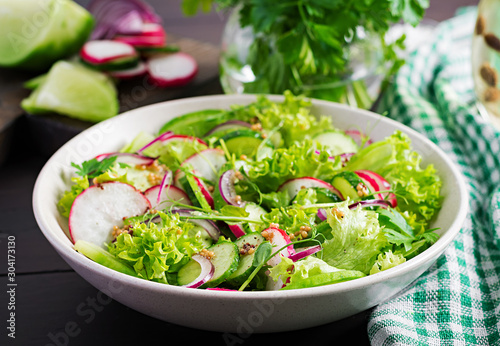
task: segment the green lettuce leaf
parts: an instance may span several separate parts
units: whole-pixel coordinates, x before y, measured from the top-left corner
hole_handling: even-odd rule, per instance
[[[137,222],[132,225],[132,234],[126,233],[122,233],[117,237],[115,242],[109,244],[108,247],[109,252],[133,267],[138,276],[146,279],[164,283],[168,283],[167,272],[171,272],[173,267],[176,270],[184,263],[195,253],[201,251],[204,247],[200,234],[198,232],[193,236],[189,231],[195,226],[187,222],[183,222],[179,219],[178,215],[159,212],[161,219],[160,224]]]
[[[336,210],[343,213],[343,217],[338,217],[336,213],[332,213],[333,208],[327,210],[327,220],[331,227],[332,238],[324,240],[323,247],[323,260],[332,266],[343,269],[356,270],[368,274],[374,263],[376,258],[383,248],[389,244],[386,237],[379,224],[376,212],[359,207],[352,210],[348,208],[349,200],[337,204]]]
[[[284,149],[284,148],[275,150],[272,156],[255,162],[249,162],[247,175],[259,188],[261,192],[266,193],[276,191],[281,184],[290,179],[300,177],[312,177],[324,180],[329,181],[341,167],[340,157],[334,161],[330,160],[327,152],[320,149],[320,154],[316,153],[316,148],[314,143],[310,139],[300,143],[295,143],[290,148]]]
[[[397,210],[401,212],[407,211],[405,216],[411,223],[414,228],[426,227],[433,216],[440,209],[442,202],[442,197],[440,193],[442,182],[435,169],[431,164],[421,168],[421,155],[411,149],[411,142],[408,136],[398,131],[382,141],[376,142],[363,149],[348,162],[344,169],[348,171],[363,169],[374,171],[382,176],[389,182],[397,197],[398,201]]]
[[[359,271],[339,269],[329,265],[324,261],[314,256],[308,256],[302,260],[294,262],[288,258],[283,258],[279,264],[269,269],[270,278],[277,282],[279,278],[287,285],[282,289],[293,289],[311,287],[332,284],[339,282],[355,279],[366,275]]]
[[[377,259],[370,271],[370,275],[389,269],[407,261],[402,254],[395,254],[391,251],[386,252],[378,255]]]
[[[71,207],[73,203],[77,196],[81,193],[87,188],[89,187],[89,181],[86,175],[82,177],[75,177],[70,179],[74,184],[72,185],[70,190],[65,191],[62,196],[57,205],[59,211],[61,215],[65,217],[69,217]]]

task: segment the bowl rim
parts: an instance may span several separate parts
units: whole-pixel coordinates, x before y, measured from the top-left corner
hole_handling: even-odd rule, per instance
[[[147,111],[153,111],[157,108],[161,108],[168,104],[173,106],[194,101],[199,102],[217,100],[233,103],[254,101],[257,95],[251,94],[225,95],[216,95],[193,97],[161,102],[137,108],[126,112],[97,124],[82,132],[71,139],[55,152],[44,165],[37,178],[34,186],[32,204],[35,218],[41,231],[50,243],[63,258],[69,257],[80,265],[93,272],[101,272],[102,277],[136,287],[164,293],[178,294],[194,298],[215,299],[226,298],[253,299],[257,298],[268,299],[298,299],[308,296],[321,296],[361,289],[396,278],[403,274],[417,269],[427,262],[436,260],[459,233],[468,213],[468,195],[465,182],[455,163],[434,143],[420,133],[401,123],[373,112],[333,102],[309,98],[313,105],[332,107],[342,110],[360,113],[368,119],[387,122],[394,127],[417,138],[436,153],[451,171],[459,189],[460,203],[455,218],[445,233],[427,250],[402,264],[384,271],[353,280],[329,285],[282,291],[227,291],[188,289],[181,287],[146,280],[118,272],[95,262],[74,250],[70,241],[66,242],[56,236],[55,231],[50,229],[41,201],[42,184],[53,162],[74,143],[78,142],[85,134],[96,126],[105,123],[109,125],[115,122],[125,121],[136,113]],[[274,102],[283,100],[283,95],[263,95]],[[65,232],[61,227],[57,231]]]

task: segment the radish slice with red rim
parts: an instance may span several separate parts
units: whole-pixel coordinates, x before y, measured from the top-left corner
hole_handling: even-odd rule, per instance
[[[246,202],[241,200],[241,197],[238,196],[235,189],[235,183],[238,179],[237,177],[238,173],[234,170],[228,170],[221,175],[219,179],[219,191],[221,196],[227,204],[239,207],[245,207]]]
[[[182,52],[171,54],[159,54],[152,57],[147,62],[149,74],[153,82],[160,87],[166,87],[183,86],[190,82],[195,76],[198,71],[198,65],[195,59],[191,56]]]
[[[95,157],[96,161],[100,161],[107,158],[115,156],[117,157],[116,162],[120,163],[124,163],[133,166],[142,165],[147,166],[153,163],[156,159],[140,155],[127,153],[105,153],[107,154],[102,154]]]
[[[165,45],[166,41],[165,36],[155,36],[135,35],[131,36],[124,35],[120,35],[113,38],[113,39],[118,42],[126,43],[134,47],[161,47]]]
[[[192,259],[200,264],[201,268],[201,271],[198,277],[191,282],[187,284],[179,287],[193,288],[197,288],[201,286],[210,280],[213,276],[215,272],[215,268],[211,261],[204,257],[200,255],[192,255]]]
[[[75,200],[72,205],[69,217],[69,229],[71,238],[74,243],[79,240],[85,240],[101,247],[112,240],[112,231],[114,226],[121,227],[123,224],[123,218],[135,216],[144,214],[151,206],[147,198],[138,190],[131,185],[119,182],[107,182],[100,184],[91,186],[83,191]]]
[[[295,253],[289,256],[290,259],[295,262],[308,256],[320,251],[322,249],[321,245],[316,245],[307,248],[301,251]]]
[[[146,65],[142,62],[139,62],[136,67],[131,68],[129,69],[113,71],[108,72],[109,75],[114,78],[119,79],[130,79],[142,76],[146,74],[147,74],[147,69]]]
[[[172,185],[161,185],[157,196],[157,200],[154,205],[163,209],[168,208],[176,204],[172,201],[176,201],[186,205],[192,205],[192,204],[187,194],[182,190]]]
[[[278,253],[270,259],[268,260],[267,264],[271,266],[275,266],[281,262],[280,254],[284,257],[288,257],[296,252],[295,251],[294,248],[288,235],[285,231],[277,228],[270,227],[266,229],[261,233],[267,232],[268,236],[266,238],[273,246],[273,252],[279,249],[288,244],[291,244],[283,249]]]
[[[85,61],[92,64],[101,64],[111,62],[118,59],[137,56],[137,52],[133,46],[127,43],[108,40],[96,40],[94,41],[89,41],[85,43],[80,52],[81,58]]]
[[[354,172],[368,185],[373,187],[373,192],[386,191],[391,189],[391,185],[388,181],[378,174],[372,171],[366,170],[359,170]],[[394,208],[397,206],[397,199],[395,194],[391,192],[392,193],[382,193],[378,194],[379,199],[381,199],[389,201],[391,206]]]
[[[354,209],[361,205],[362,208],[375,207],[380,207],[386,209],[389,207],[391,207],[391,203],[385,200],[377,199],[373,199],[375,200],[364,200],[356,202],[348,206],[350,210],[351,209]]]

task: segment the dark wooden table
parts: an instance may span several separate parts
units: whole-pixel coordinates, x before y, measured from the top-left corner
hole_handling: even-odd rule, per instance
[[[26,130],[34,124],[24,115],[14,120],[10,134],[13,138],[5,163],[0,168],[0,286],[0,345],[144,345],[160,342],[165,344],[179,340],[188,345],[196,343],[231,344],[238,345],[247,342],[255,342],[263,345],[284,343],[328,345],[337,344],[365,345],[369,344],[366,330],[369,310],[341,321],[318,327],[294,332],[271,334],[258,334],[232,339],[232,343],[228,343],[223,334],[190,329],[163,322],[134,311],[114,301],[105,299],[99,292],[74,272],[53,249],[39,230],[32,213],[31,200],[33,186],[38,173],[48,157],[33,133]],[[214,13],[187,19],[180,14],[180,0],[150,0],[164,20],[168,33],[180,37],[189,37],[205,44],[211,44],[213,49],[218,46],[225,21],[225,15]],[[15,260],[16,283],[15,292],[15,339],[7,337],[8,330],[9,308],[7,250],[9,236],[15,236],[16,255]],[[222,92],[216,77],[217,71],[215,66],[208,72],[203,82],[170,94],[156,95],[155,102],[167,99]],[[427,18],[442,20],[451,16],[456,8],[463,5],[475,5],[477,1],[460,0],[442,2],[435,0],[428,11]],[[0,95],[7,93],[7,85],[2,81],[0,72]],[[9,95],[24,92],[21,90],[9,90]],[[16,112],[16,105],[12,105],[11,111]],[[0,146],[5,145],[0,135]],[[0,105],[7,100],[0,98]]]

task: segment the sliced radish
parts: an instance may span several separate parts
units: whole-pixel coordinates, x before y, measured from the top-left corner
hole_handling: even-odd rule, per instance
[[[281,262],[280,254],[284,257],[288,257],[296,252],[295,251],[294,248],[288,235],[285,231],[277,228],[269,227],[262,232],[267,232],[268,234],[267,240],[272,244],[274,249],[273,252],[279,249],[288,244],[291,244],[282,250],[270,259],[267,264],[274,267]]]
[[[165,36],[154,36],[148,35],[150,36],[142,35],[118,35],[113,38],[117,42],[128,44],[134,47],[160,47],[165,45],[166,40]]]
[[[198,277],[191,282],[187,284],[179,287],[193,288],[197,288],[201,286],[212,278],[215,272],[215,268],[211,261],[204,257],[200,255],[194,255],[190,258],[199,263],[201,267],[201,271]]]
[[[233,170],[228,170],[221,175],[219,179],[219,191],[221,196],[227,204],[239,207],[245,207],[246,202],[241,200],[238,196],[235,189],[235,182],[238,178],[237,177],[237,171]]]
[[[368,185],[373,187],[373,192],[383,191],[390,190],[391,186],[389,182],[384,178],[378,174],[372,171],[366,170],[358,170],[354,172]],[[397,205],[397,199],[395,193],[383,193],[376,195],[379,199],[387,200],[394,209]]]
[[[149,74],[155,84],[161,87],[171,87],[184,85],[190,82],[195,76],[198,70],[198,65],[195,59],[191,56],[182,52],[171,54],[161,54],[151,57],[148,61],[148,68]]]
[[[127,43],[108,40],[97,40],[93,41],[89,41],[85,43],[80,52],[81,58],[91,64],[101,64],[111,62],[118,59],[137,56],[137,52],[133,46]]]
[[[345,133],[351,137],[356,143],[360,148],[365,140],[365,145],[369,145],[373,143],[373,141],[367,136],[363,133],[358,130],[346,130]]]
[[[144,192],[145,197],[149,200],[151,206],[154,208],[158,203],[157,201],[161,186],[160,185],[156,185],[152,187],[151,187],[145,191]]]
[[[167,131],[159,136],[153,140],[137,151],[138,154],[140,154],[145,150],[150,147],[154,144],[158,142],[162,142],[168,138],[174,135],[174,133],[170,131]]]
[[[289,256],[290,259],[295,262],[308,256],[320,251],[322,249],[321,245],[315,245],[302,250],[303,251],[297,252]]]
[[[224,152],[220,149],[214,148],[216,149],[207,149],[203,150],[198,153],[194,154],[185,160],[181,165],[184,167],[190,165],[193,169],[195,175],[204,179],[214,184],[214,186],[218,179],[218,173],[222,167],[227,161]]]
[[[162,209],[168,208],[176,204],[171,201],[177,201],[187,205],[192,205],[192,204],[188,196],[184,191],[179,188],[172,185],[162,185],[158,192],[156,203],[151,204]]]
[[[325,188],[336,194],[340,199],[344,199],[341,193],[334,187],[330,184],[322,180],[311,177],[304,177],[298,178],[291,179],[282,184],[278,189],[278,191],[287,191],[290,198],[293,199],[298,193],[302,189],[318,187],[321,188]]]
[[[71,237],[73,242],[83,240],[104,247],[104,244],[112,241],[112,231],[114,226],[121,227],[123,224],[123,218],[135,216],[144,214],[151,206],[147,198],[139,191],[132,186],[124,183],[116,182],[109,182],[92,186],[83,191],[74,201],[70,212],[69,221],[69,228]]]
[[[134,67],[129,69],[113,71],[108,72],[109,75],[114,78],[121,79],[125,79],[123,80],[129,79],[136,78],[144,75],[147,74],[147,68],[145,63],[141,62],[140,62]]]
[[[236,238],[240,238],[240,237],[245,235],[246,233],[243,228],[241,224],[234,224],[232,225],[228,225],[231,231],[235,236]]]
[[[100,161],[106,158],[115,156],[117,157],[116,162],[120,163],[124,163],[133,166],[142,165],[147,166],[153,164],[155,159],[139,155],[127,153],[107,153],[96,156],[96,160]]]
[[[213,221],[206,219],[189,219],[189,217],[193,215],[192,210],[184,209],[172,209],[171,212],[179,214],[181,216],[188,217],[187,221],[188,221],[201,227],[207,231],[207,232],[214,241],[217,242],[221,234],[221,231]]]
[[[140,33],[141,36],[155,36],[166,37],[166,33],[162,25],[161,25],[157,23],[145,23],[142,27],[142,29]]]
[[[251,128],[252,125],[250,123],[238,120],[231,120],[226,122],[225,122],[216,126],[210,130],[210,131],[205,134],[205,137],[212,135],[212,134],[221,131],[240,128],[246,127],[244,128]]]

